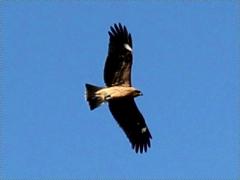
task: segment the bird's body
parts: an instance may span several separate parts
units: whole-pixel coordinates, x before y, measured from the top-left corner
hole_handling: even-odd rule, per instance
[[[99,96],[106,101],[111,100],[109,99],[113,100],[118,99],[125,97],[135,97],[137,94],[134,92],[139,91],[133,87],[116,86],[111,86],[113,87],[108,87],[102,88],[100,89],[95,92],[95,96]]]
[[[96,108],[104,102],[108,102],[109,108],[113,116],[124,131],[129,139],[132,145],[136,152],[141,151],[139,152],[147,151],[147,147],[150,147],[150,140],[152,137],[149,131],[142,115],[138,109],[134,101],[134,98],[143,94],[138,90],[131,85],[131,78],[132,56],[132,41],[131,34],[127,30],[125,26],[123,26],[119,23],[118,25],[114,23],[114,27],[110,27],[111,31],[109,33],[110,39],[108,55],[106,61],[104,71],[104,80],[107,87],[98,87],[90,84],[86,84],[86,92],[87,100],[89,103],[90,109],[92,110]]]
[[[99,100],[99,103],[96,103],[92,105],[90,103],[90,109],[92,110],[96,108],[103,103],[112,100],[117,100],[123,98],[125,98],[141,96],[142,94],[141,92],[133,87],[120,86],[104,87],[98,87],[93,85],[87,84],[86,85],[87,90],[86,93],[86,97],[87,101],[92,102],[94,102],[94,100]]]
[[[112,86],[114,87],[110,87],[104,88],[96,92],[96,95],[104,95],[106,100],[110,100],[110,99],[112,100],[121,98],[131,96],[129,97],[133,97],[135,96],[135,92],[138,91],[134,88],[132,87],[116,86]]]

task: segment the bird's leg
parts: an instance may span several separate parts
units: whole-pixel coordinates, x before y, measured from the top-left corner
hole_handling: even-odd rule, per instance
[[[104,92],[104,100],[107,101],[111,99],[111,95],[106,92]]]
[[[107,101],[111,99],[111,95],[106,94],[104,98],[106,102]]]

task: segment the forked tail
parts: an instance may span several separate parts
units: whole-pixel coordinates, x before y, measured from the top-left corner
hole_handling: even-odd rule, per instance
[[[92,110],[96,108],[101,105],[104,101],[104,98],[101,96],[96,94],[97,91],[101,89],[102,89],[102,87],[98,87],[93,85],[87,84],[85,84],[86,88],[86,98],[89,104],[90,108],[90,110]]]

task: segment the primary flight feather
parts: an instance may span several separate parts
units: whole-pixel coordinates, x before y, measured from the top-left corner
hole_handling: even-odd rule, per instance
[[[148,128],[145,122],[144,118],[138,109],[134,100],[134,97],[140,96],[142,95],[141,91],[140,91],[131,86],[131,71],[133,58],[132,51],[133,48],[131,35],[125,26],[122,26],[120,23],[110,27],[109,36],[109,46],[108,55],[105,63],[104,72],[104,80],[107,87],[98,87],[90,84],[86,84],[86,90],[87,100],[89,104],[91,110],[95,109],[104,102],[108,102],[109,108],[113,116],[125,133],[129,140],[134,150],[141,153],[144,151],[147,152],[147,148],[151,146],[150,140],[152,137]]]

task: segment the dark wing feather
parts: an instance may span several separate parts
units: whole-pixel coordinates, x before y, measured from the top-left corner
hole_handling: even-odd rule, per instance
[[[110,30],[112,30],[108,32],[110,38],[109,41],[109,46],[108,55],[105,63],[104,74],[104,79],[105,83],[108,87],[116,85],[129,86],[131,86],[131,74],[132,58],[132,54],[131,50],[128,49],[130,48],[126,48],[126,43],[132,50],[132,40],[131,35],[127,30],[125,26],[123,26],[119,23],[118,25],[116,24],[115,23],[113,28],[111,25]]]
[[[136,152],[140,151],[141,154],[144,150],[145,152],[147,151],[147,147],[151,147],[150,140],[152,137],[149,131],[144,119],[142,115],[138,109],[135,102],[133,98],[122,98],[124,99],[113,100],[109,101],[109,107],[111,112],[113,116],[116,120],[127,136],[132,145],[132,147]]]

